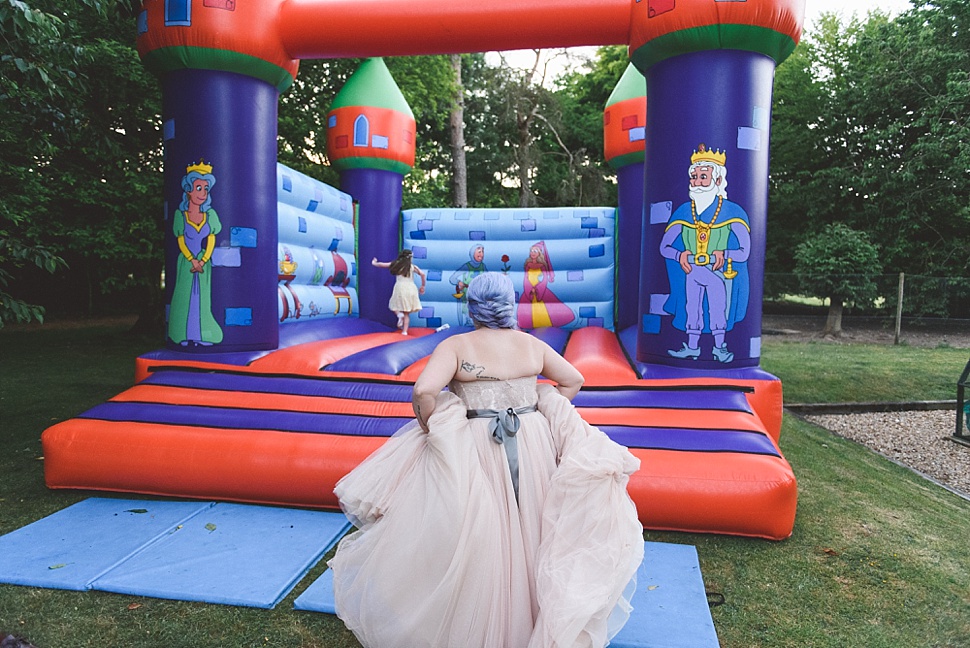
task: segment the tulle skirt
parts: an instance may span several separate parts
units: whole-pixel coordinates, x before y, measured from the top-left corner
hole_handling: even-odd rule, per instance
[[[638,460],[596,428],[586,425],[566,398],[547,385],[538,385],[538,412],[520,415],[518,498],[514,492],[505,451],[489,435],[487,419],[466,419],[466,404],[448,391],[440,395],[426,435],[414,422],[408,425],[336,485],[342,508],[359,529],[343,538],[330,565],[334,573],[334,592],[338,615],[366,648],[453,647],[457,648],[604,647],[628,618],[635,576],[643,555],[642,527],[626,490],[628,478],[639,466]]]

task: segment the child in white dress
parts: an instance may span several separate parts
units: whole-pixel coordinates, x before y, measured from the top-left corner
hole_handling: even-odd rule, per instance
[[[377,267],[388,268],[396,280],[389,302],[389,309],[397,315],[397,325],[402,331],[402,335],[408,335],[409,321],[409,314],[419,311],[422,307],[419,295],[425,292],[426,280],[426,273],[417,266],[412,263],[412,250],[405,249],[401,251],[396,259],[390,262],[380,262],[375,256],[372,260],[372,265]],[[415,273],[420,276],[422,282],[419,289],[415,284],[412,277]]]

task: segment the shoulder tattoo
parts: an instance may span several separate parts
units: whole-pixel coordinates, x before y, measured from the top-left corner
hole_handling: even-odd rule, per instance
[[[484,375],[485,368],[481,365],[477,365],[464,360],[462,360],[460,364],[460,370],[467,373],[474,374],[477,379],[484,380],[498,380],[495,377]]]

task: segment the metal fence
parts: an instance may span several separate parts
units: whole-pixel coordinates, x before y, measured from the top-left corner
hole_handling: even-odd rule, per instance
[[[894,274],[866,275],[865,279],[876,284],[879,296],[873,304],[845,304],[854,316],[915,320],[926,319],[970,319],[970,277],[936,277],[898,273]],[[791,273],[765,273],[764,293],[765,299],[779,301],[796,301],[805,293],[798,274]],[[857,277],[862,281],[864,275],[843,275],[842,279]]]

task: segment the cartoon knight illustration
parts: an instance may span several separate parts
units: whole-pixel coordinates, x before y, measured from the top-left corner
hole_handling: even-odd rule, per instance
[[[449,282],[455,286],[454,298],[458,301],[457,306],[458,324],[464,326],[472,326],[472,321],[468,315],[467,302],[465,294],[468,285],[474,277],[487,271],[484,261],[485,252],[484,245],[476,244],[471,247],[469,254],[470,260],[459,267],[449,278]]]

